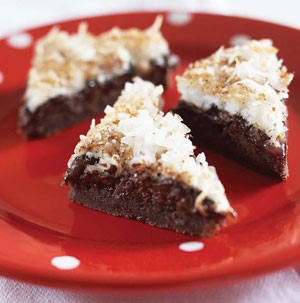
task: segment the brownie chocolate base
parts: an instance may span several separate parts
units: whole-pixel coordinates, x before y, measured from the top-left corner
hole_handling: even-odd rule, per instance
[[[65,179],[64,184],[71,185],[70,198],[76,202],[92,209],[116,216],[138,220],[145,223],[162,228],[169,229],[186,234],[206,237],[210,236],[224,224],[225,219],[224,215],[215,213],[212,208],[213,202],[207,199],[203,202],[207,215],[203,216],[195,206],[195,200],[199,193],[199,191],[173,179],[160,177],[156,178],[151,177],[146,171],[136,173],[130,172],[125,172],[119,176],[115,175],[115,169],[113,168],[103,174],[97,171],[86,173],[85,170],[86,165],[98,163],[98,159],[94,158],[89,158],[83,155],[76,158],[71,167],[65,175]]]
[[[114,78],[104,83],[100,83],[96,80],[87,81],[84,89],[73,95],[61,95],[50,99],[32,112],[24,105],[20,108],[19,115],[19,127],[22,133],[29,139],[35,139],[49,136],[60,130],[89,118],[92,118],[102,113],[107,105],[111,105],[116,101],[124,87],[125,83],[132,80],[133,76],[138,76],[155,84],[156,85],[160,84],[167,86],[167,76],[168,70],[176,65],[175,60],[172,64],[172,56],[169,58],[165,58],[165,62],[161,64],[152,63],[150,70],[146,73],[142,73],[132,68],[125,74]]]
[[[172,111],[181,116],[185,124],[191,129],[192,139],[196,145],[207,147],[232,159],[240,163],[245,166],[261,173],[273,176],[284,181],[288,177],[287,156],[287,141],[283,141],[278,148],[269,143],[269,138],[264,132],[250,124],[240,115],[230,115],[227,111],[219,110],[216,106],[212,106],[209,110],[203,110],[182,100],[181,100],[177,108]]]

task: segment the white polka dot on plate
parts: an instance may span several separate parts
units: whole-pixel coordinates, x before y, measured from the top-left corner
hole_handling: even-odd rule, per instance
[[[76,268],[80,265],[80,261],[76,258],[72,256],[59,256],[52,258],[51,262],[52,266],[53,266],[61,270],[71,270]]]
[[[10,47],[14,48],[21,49],[29,47],[32,43],[32,36],[28,33],[24,33],[26,32],[22,33],[16,34],[7,38],[7,42]]]
[[[179,245],[179,249],[186,252],[193,252],[202,250],[204,247],[204,243],[197,241],[189,241],[191,242],[186,242],[182,243]]]
[[[238,34],[236,35],[235,35],[231,37],[229,42],[231,46],[234,46],[241,45],[247,41],[251,39],[250,36],[243,34]]]
[[[4,75],[0,70],[0,83],[1,85],[4,81]]]
[[[187,24],[192,20],[192,16],[190,13],[184,12],[172,12],[167,15],[167,21],[172,25],[178,26],[182,26]]]

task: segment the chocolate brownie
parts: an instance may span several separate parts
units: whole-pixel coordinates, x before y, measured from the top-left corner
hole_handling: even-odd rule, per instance
[[[46,137],[64,128],[88,118],[92,118],[102,113],[106,105],[111,104],[117,99],[126,81],[130,81],[134,76],[138,76],[157,84],[167,85],[167,79],[168,71],[176,65],[177,61],[176,56],[170,54],[168,43],[159,30],[163,19],[159,15],[153,25],[144,30],[134,28],[123,30],[116,28],[97,36],[87,32],[87,25],[83,23],[79,26],[78,32],[73,34],[54,28],[44,37],[36,42],[32,67],[29,73],[24,105],[20,108],[19,121],[19,126],[21,130],[28,139]]]
[[[262,173],[272,175],[284,181],[288,176],[287,153],[288,146],[287,135],[287,120],[288,112],[284,101],[288,96],[288,86],[292,80],[293,76],[277,57],[277,50],[270,39],[248,41],[241,45],[226,49],[222,47],[211,56],[191,64],[182,75],[177,77],[178,88],[181,95],[179,105],[174,111],[182,116],[186,124],[190,127],[195,143],[209,147],[216,151],[237,161],[244,165]]]
[[[254,126],[249,124],[244,118],[239,115],[231,115],[227,112],[219,109],[215,106],[205,111],[184,101],[180,101],[178,107],[174,111],[182,117],[186,124],[193,132],[193,140],[196,145],[210,148],[248,167],[264,174],[272,175],[285,180],[287,177],[287,146],[286,141],[282,141],[276,148],[269,143],[270,138],[262,131]]]
[[[95,210],[104,212],[115,216],[119,216],[144,222],[148,224],[163,228],[174,230],[183,233],[196,236],[212,236],[219,228],[223,226],[226,218],[226,214],[217,214],[211,207],[214,203],[208,199],[203,200],[204,208],[208,214],[202,215],[195,206],[195,199],[200,194],[199,190],[193,188],[172,178],[166,178],[162,177],[154,178],[149,173],[142,171],[137,173],[127,171],[120,175],[115,175],[116,167],[112,167],[105,174],[94,171],[88,174],[85,170],[87,165],[96,164],[100,159],[87,157],[86,153],[74,159],[70,168],[65,175],[65,184],[69,184],[71,188],[69,197],[74,201]]]
[[[110,80],[104,83],[100,83],[96,80],[86,81],[84,89],[74,94],[68,95],[60,95],[52,98],[38,107],[35,111],[31,112],[25,103],[20,109],[19,116],[19,127],[28,139],[35,139],[49,136],[60,130],[89,118],[93,118],[102,113],[107,105],[112,105],[119,96],[127,81],[131,81],[134,76],[138,75],[138,72],[131,68],[131,71]],[[168,69],[174,66],[169,64],[169,59],[165,57],[163,65],[152,63],[150,71],[146,74],[139,75],[143,78],[156,84],[167,85],[167,79]]]
[[[155,87],[152,83],[136,78],[133,83],[126,83],[125,88],[118,100],[113,107],[109,106],[105,109],[105,116],[98,125],[93,122],[89,131],[86,136],[81,136],[73,154],[68,163],[68,168],[63,182],[71,187],[70,198],[82,205],[114,215],[138,220],[155,226],[169,229],[192,235],[205,236],[210,236],[225,224],[225,220],[234,214],[225,194],[225,190],[217,175],[214,167],[208,165],[203,152],[196,157],[193,152],[194,147],[188,137],[189,130],[182,122],[180,117],[171,113],[164,114],[160,111],[159,106],[163,90],[162,86]]]

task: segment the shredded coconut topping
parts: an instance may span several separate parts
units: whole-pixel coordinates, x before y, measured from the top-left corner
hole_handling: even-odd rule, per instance
[[[215,211],[221,213],[227,213],[231,210],[222,185],[217,175],[214,167],[208,165],[203,153],[194,158],[194,147],[188,138],[189,128],[183,124],[180,117],[171,113],[164,114],[159,108],[160,100],[163,90],[162,86],[155,87],[152,83],[135,78],[133,83],[127,83],[120,97],[113,107],[107,106],[105,110],[105,117],[96,126],[94,120],[86,136],[80,136],[80,140],[75,149],[74,154],[70,159],[68,165],[71,166],[75,157],[85,154],[99,158],[100,162],[87,168],[90,171],[96,170],[105,171],[113,165],[117,167],[117,175],[126,170],[142,169],[150,172],[155,176],[161,175],[172,178],[185,183],[199,190],[200,193],[195,202],[196,207],[205,214],[205,208],[201,205],[206,197],[214,202]]]
[[[287,129],[286,125],[287,113],[287,109],[283,101],[288,97],[288,86],[293,79],[293,75],[287,72],[287,68],[282,65],[282,60],[278,59],[277,54],[278,50],[273,46],[273,42],[268,39],[247,41],[242,45],[226,49],[222,47],[211,56],[191,64],[182,76],[177,77],[178,88],[181,94],[181,99],[205,110],[207,110],[214,105],[223,110],[228,111],[231,115],[239,114],[251,124],[263,130],[269,137],[271,142],[276,145],[282,140]]]
[[[151,61],[161,62],[164,56],[169,55],[169,49],[168,44],[160,32],[160,28],[162,21],[162,17],[158,16],[152,26],[144,30],[133,28],[126,30],[122,30],[118,28],[114,28],[107,32],[97,36],[93,35],[87,31],[87,24],[81,22],[77,33],[71,34],[65,31],[61,31],[56,27],[51,30],[47,35],[36,43],[33,63],[29,75],[27,89],[25,96],[29,110],[33,111],[39,106],[49,99],[59,95],[66,95],[74,93],[84,88],[85,81],[90,80],[97,80],[101,83],[127,72],[132,65],[140,72],[145,72],[149,69]]]

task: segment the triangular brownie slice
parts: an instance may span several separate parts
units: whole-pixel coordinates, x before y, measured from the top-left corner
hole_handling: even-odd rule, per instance
[[[159,107],[163,90],[162,86],[155,87],[152,83],[139,79],[135,79],[134,83],[127,83],[120,97],[113,107],[109,106],[105,108],[105,117],[96,126],[94,120],[86,136],[81,136],[74,153],[69,160],[68,169],[65,175],[65,183],[71,186],[70,197],[76,202],[88,207],[114,215],[139,220],[155,226],[174,230],[192,235],[210,236],[223,224],[226,217],[233,213],[225,194],[224,189],[217,175],[214,167],[208,165],[202,152],[196,159],[193,152],[194,147],[188,137],[189,130],[182,122],[180,117],[171,113],[163,114]]]
[[[284,180],[288,177],[287,154],[287,108],[284,101],[288,96],[288,87],[293,77],[282,64],[282,60],[277,59],[277,50],[269,39],[248,41],[241,45],[226,49],[222,47],[211,56],[191,64],[182,76],[177,76],[178,89],[181,94],[179,105],[175,112],[179,114],[191,130],[196,143],[200,145],[205,145],[257,171],[275,176]]]
[[[158,16],[153,25],[145,30],[134,28],[123,30],[116,28],[97,36],[88,32],[86,24],[82,22],[77,33],[71,34],[65,31],[61,31],[57,28],[52,29],[45,37],[37,41],[31,69],[28,76],[28,81],[25,96],[25,102],[20,111],[19,126],[28,139],[48,136],[64,128],[87,118],[94,117],[103,111],[107,104],[112,104],[118,97],[126,81],[130,81],[132,77],[137,75],[156,84],[166,85],[168,70],[176,64],[176,56],[170,54],[168,43],[160,31],[162,17]]]

